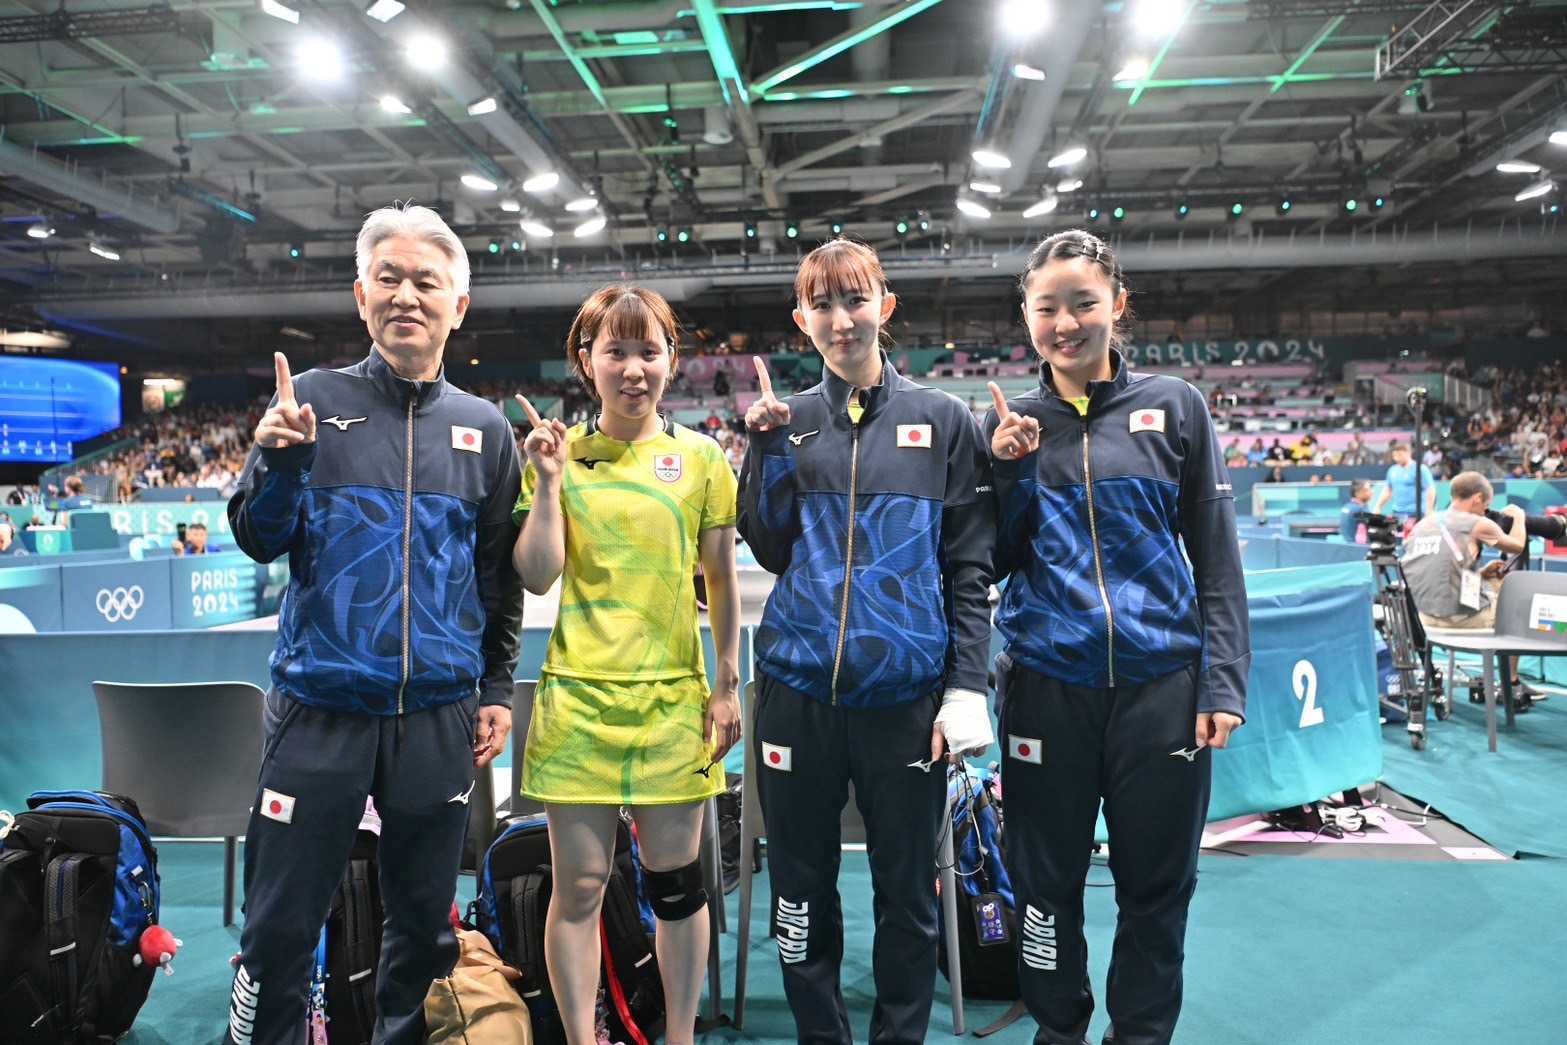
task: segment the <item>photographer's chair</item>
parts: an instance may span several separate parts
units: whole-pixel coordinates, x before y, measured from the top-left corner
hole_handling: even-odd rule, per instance
[[[1537,571],[1518,571],[1505,576],[1497,597],[1494,631],[1427,628],[1429,643],[1456,652],[1478,653],[1483,658],[1479,683],[1484,694],[1489,752],[1497,751],[1496,690],[1492,683],[1494,664],[1503,657],[1500,686],[1507,727],[1516,725],[1511,682],[1505,659],[1510,656],[1567,656],[1567,575]]]

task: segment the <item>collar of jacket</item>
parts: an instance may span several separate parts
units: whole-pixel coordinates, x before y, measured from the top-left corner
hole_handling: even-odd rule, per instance
[[[432,380],[410,380],[397,375],[378,348],[372,345],[369,355],[356,368],[359,374],[369,380],[390,400],[400,406],[407,403],[410,396],[416,397],[419,408],[423,408],[433,403],[443,395],[448,387],[444,377],[444,363]]]
[[[599,427],[599,414],[595,412],[588,417],[585,428],[584,436],[592,436],[596,434],[602,434]],[[675,423],[672,417],[660,414],[663,434],[673,436]],[[613,438],[604,434],[605,439]]]
[[[1126,388],[1130,382],[1130,372],[1124,356],[1117,349],[1111,349],[1112,376],[1109,380],[1089,381],[1087,388],[1090,415],[1108,400]],[[1041,359],[1039,365],[1041,397],[1044,402],[1058,402],[1071,411],[1074,417],[1078,416],[1076,409],[1066,402],[1055,389],[1051,369],[1047,361]]]
[[[884,401],[897,391],[906,383],[882,350],[880,354],[882,367],[880,383],[864,390],[862,421],[873,415]],[[823,393],[834,416],[846,414],[849,396],[856,388],[823,363]]]

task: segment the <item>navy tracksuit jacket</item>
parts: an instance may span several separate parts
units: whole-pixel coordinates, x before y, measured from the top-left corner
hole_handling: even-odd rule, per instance
[[[253,450],[228,512],[239,548],[262,563],[288,554],[291,578],[280,612],[265,721],[267,744],[245,849],[246,916],[230,1009],[229,1040],[237,1045],[295,1045],[305,1040],[305,996],[312,953],[369,794],[382,818],[380,874],[387,919],[377,983],[377,1042],[412,1045],[424,1039],[423,1000],[432,979],[448,974],[458,954],[448,919],[473,783],[473,721],[481,704],[510,704],[522,606],[521,583],[510,562],[517,529],[511,518],[521,476],[512,428],[495,406],[437,379],[417,382],[398,377],[374,348],[362,363],[340,370],[312,370],[294,379],[297,400],[312,405],[318,424],[315,444]]]
[[[870,1039],[886,1043],[924,1041],[936,968],[935,842],[944,807],[945,773],[910,766],[928,760],[934,719],[944,688],[986,690],[989,637],[988,579],[995,527],[987,455],[976,423],[960,400],[900,376],[883,355],[882,383],[865,391],[858,423],[847,413],[852,388],[828,369],[821,384],[790,398],[791,424],[752,435],[741,480],[738,527],[765,569],[778,575],[756,636],[758,691],[750,749],[764,816],[784,984],[802,1042],[845,1043],[852,1040],[837,977],[842,953],[842,916],[836,885],[840,846],[840,816],[851,780],[866,826],[875,902],[874,964],[877,993]]]
[[[1094,1002],[1086,974],[1082,900],[1098,807],[1103,800],[1120,912],[1109,978],[1110,1043],[1144,1045],[1169,1042],[1179,1012],[1185,924],[1209,793],[1211,754],[1195,745],[1195,714],[1224,711],[1243,717],[1250,656],[1248,615],[1229,474],[1202,394],[1179,378],[1132,373],[1117,353],[1111,380],[1091,383],[1086,416],[1055,393],[1046,364],[1037,388],[1008,402],[1011,410],[1039,419],[1042,437],[1037,453],[993,463],[999,515],[997,574],[1009,578],[995,619],[1006,646],[997,664],[1009,872],[1017,889],[1023,997],[1040,1025],[1036,1043],[1083,1043]],[[987,441],[999,423],[993,410],[986,420]]]

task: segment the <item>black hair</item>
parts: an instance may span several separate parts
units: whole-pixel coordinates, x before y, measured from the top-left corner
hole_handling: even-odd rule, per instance
[[[1116,253],[1105,241],[1085,230],[1071,229],[1048,236],[1033,249],[1019,278],[1018,287],[1020,295],[1026,299],[1029,281],[1034,273],[1051,261],[1083,257],[1098,266],[1104,273],[1111,287],[1112,299],[1127,290],[1125,276]],[[1111,334],[1111,347],[1120,350],[1126,343],[1125,328],[1132,316],[1129,305],[1123,312]]]

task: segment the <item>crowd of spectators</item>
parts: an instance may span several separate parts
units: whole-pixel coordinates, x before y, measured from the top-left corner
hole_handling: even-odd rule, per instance
[[[226,497],[234,491],[252,440],[252,432],[266,405],[259,399],[244,407],[213,405],[187,405],[143,417],[111,434],[110,439],[132,439],[134,444],[90,463],[83,473],[109,477],[109,500],[126,504],[141,490],[151,487],[213,488]]]

